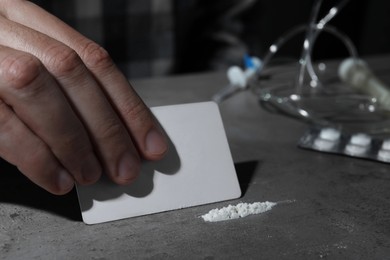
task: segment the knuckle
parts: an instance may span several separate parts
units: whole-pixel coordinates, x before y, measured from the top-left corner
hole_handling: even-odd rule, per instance
[[[4,80],[7,85],[13,88],[22,89],[29,86],[37,79],[41,72],[43,67],[39,60],[33,56],[26,54],[21,55],[11,55],[7,57],[1,62],[0,67],[0,73],[2,80]]]
[[[113,63],[110,56],[106,50],[102,47],[96,43],[91,41],[88,41],[84,46],[84,47],[81,52],[80,55],[87,66],[91,68],[106,68],[110,67],[114,64]]]
[[[47,52],[48,70],[55,75],[59,77],[68,75],[69,74],[82,65],[82,61],[76,52],[72,49],[63,45],[57,45],[50,48]]]
[[[123,126],[120,124],[119,120],[113,119],[111,120],[107,120],[99,127],[98,128],[97,139],[104,142],[110,140],[122,138],[124,137],[125,133]]]
[[[148,110],[140,98],[136,98],[136,100],[132,102],[127,102],[123,104],[120,108],[121,113],[124,115],[125,119],[139,121],[151,119],[149,115]]]

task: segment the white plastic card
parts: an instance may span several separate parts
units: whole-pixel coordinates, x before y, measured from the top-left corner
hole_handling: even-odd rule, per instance
[[[197,103],[155,107],[151,109],[154,114],[166,132],[170,140],[170,148],[165,158],[158,162],[143,162],[141,173],[135,182],[128,186],[118,186],[103,176],[96,184],[88,186],[77,186],[77,190],[82,214],[83,221],[88,224],[94,224],[132,217],[189,207],[237,198],[241,196],[241,192],[230,151],[218,107],[214,102]]]

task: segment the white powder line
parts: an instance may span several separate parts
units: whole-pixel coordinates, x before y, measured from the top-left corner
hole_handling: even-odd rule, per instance
[[[203,220],[207,222],[215,222],[228,220],[241,218],[245,217],[249,215],[260,214],[270,210],[279,203],[266,201],[267,202],[244,203],[240,203],[236,205],[230,205],[226,207],[219,209],[218,208],[210,210],[207,214],[202,215]]]

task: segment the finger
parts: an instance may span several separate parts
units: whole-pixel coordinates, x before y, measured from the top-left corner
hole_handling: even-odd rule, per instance
[[[48,147],[24,125],[10,108],[0,99],[0,156],[9,162],[17,166],[20,171],[27,177],[35,183],[50,192],[59,195],[69,192],[74,187],[74,181],[70,174],[65,170],[57,160]]]
[[[30,128],[38,136],[49,146],[54,154],[64,166],[75,178],[79,183],[84,184],[95,182],[100,176],[101,172],[101,168],[95,155],[87,134],[74,112],[54,80],[37,59],[31,55],[16,51],[6,47],[0,47],[0,96]]]
[[[143,102],[130,85],[128,81],[113,63],[106,51],[95,43],[86,38],[53,16],[36,6],[28,2],[19,3],[10,1],[13,5],[13,8],[8,8],[7,17],[16,22],[29,26],[59,41],[64,43],[76,51],[91,72],[100,84],[104,91],[109,97],[113,106],[118,113],[130,132],[137,147],[144,158],[153,160],[157,159],[161,159],[167,150],[167,141],[165,136],[157,121]],[[30,14],[25,16],[20,10]],[[42,19],[35,19],[39,17]]]
[[[29,52],[33,54],[40,59],[47,69],[56,79],[68,98],[80,119],[86,127],[106,171],[114,181],[120,184],[127,184],[133,182],[139,173],[140,165],[140,159],[131,139],[125,127],[100,88],[98,84],[77,55],[73,50],[61,43],[47,36],[28,28],[0,18],[0,43],[8,46],[12,46],[22,51]],[[54,91],[49,87],[56,83],[49,80],[39,90],[41,93]],[[37,101],[37,109],[42,109],[44,103]],[[58,148],[59,152],[64,147],[58,147],[54,140],[50,144]],[[57,95],[53,100],[57,100]],[[26,121],[29,115],[26,115]],[[67,160],[67,157],[61,160]],[[23,35],[22,39],[19,35]]]

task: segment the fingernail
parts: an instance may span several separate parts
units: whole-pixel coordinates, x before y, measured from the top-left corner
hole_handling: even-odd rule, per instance
[[[146,137],[146,152],[150,155],[159,155],[164,154],[167,150],[168,148],[166,139],[162,133],[153,127],[148,133]]]
[[[126,152],[122,157],[119,163],[118,172],[118,177],[120,182],[125,183],[130,183],[138,176],[140,169],[140,162],[138,158],[132,153],[130,152]]]
[[[58,186],[61,191],[61,192],[65,192],[69,191],[73,188],[74,184],[74,180],[69,173],[65,170],[61,170],[58,175]]]
[[[84,165],[82,170],[82,174],[84,182],[87,184],[95,182],[100,178],[102,169],[101,168],[99,163],[96,158],[94,154],[90,154],[84,161]]]

